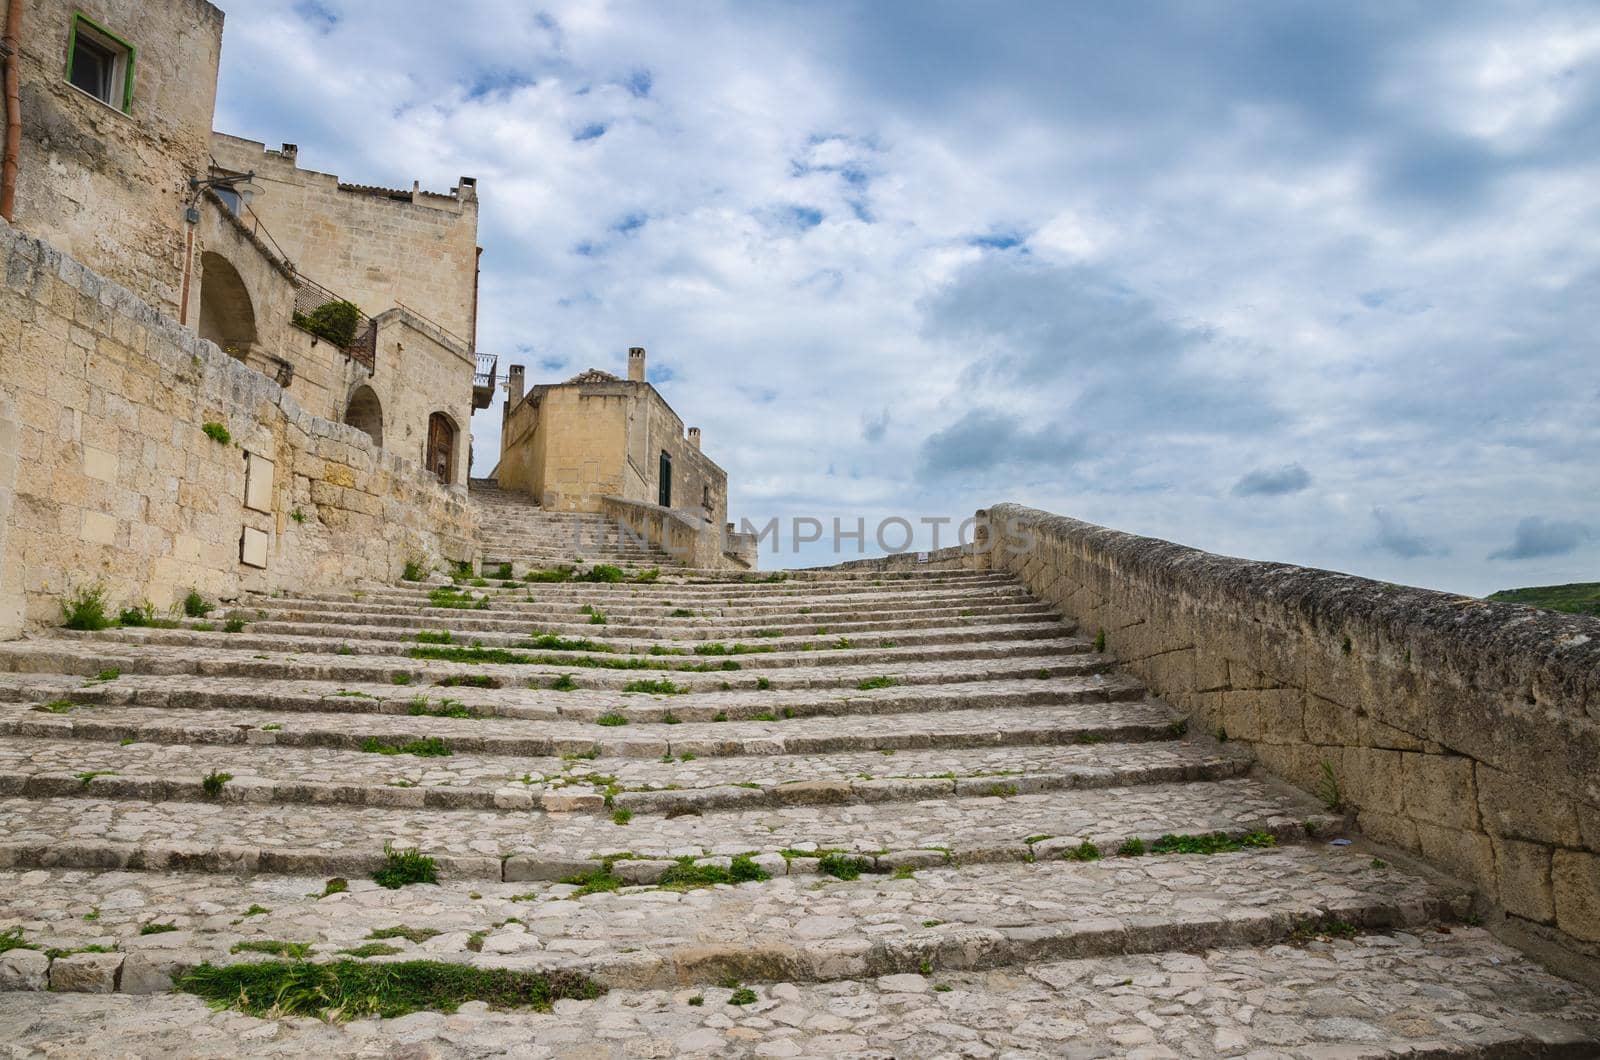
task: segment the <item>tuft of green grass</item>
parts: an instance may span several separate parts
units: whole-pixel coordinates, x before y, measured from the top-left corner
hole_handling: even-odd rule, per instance
[[[667,869],[658,881],[658,886],[670,889],[681,890],[725,884],[765,881],[772,877],[757,865],[749,853],[734,855],[728,868],[715,865],[695,864],[692,857],[680,857],[677,864]]]
[[[614,583],[621,582],[624,578],[624,572],[619,568],[610,564],[596,564],[583,574],[577,577],[578,581],[594,583]]]
[[[513,578],[513,569],[511,563],[507,562],[499,564],[494,577],[501,580],[508,580]]]
[[[402,578],[407,581],[421,581],[429,572],[425,559],[421,558],[410,558],[405,561],[402,573]]]
[[[412,675],[404,672],[396,672],[390,677],[393,684],[401,686],[405,686],[410,684],[412,680]]]
[[[1076,847],[1064,850],[1061,855],[1063,859],[1072,861],[1085,862],[1101,859],[1101,852],[1093,841],[1085,840]]]
[[[487,610],[490,606],[489,597],[475,598],[471,593],[444,586],[439,586],[429,591],[429,606],[443,609],[466,610]]]
[[[643,693],[667,695],[687,694],[689,689],[678,685],[668,679],[638,680],[630,682],[623,688],[625,692]]]
[[[571,674],[562,674],[553,681],[550,687],[554,690],[566,692],[576,690],[579,686]]]
[[[58,714],[67,713],[77,705],[68,699],[58,698],[32,708],[37,711]]]
[[[617,891],[626,884],[623,880],[611,873],[609,866],[591,872],[564,878],[559,882],[575,886],[579,889],[568,897],[576,899],[590,894]]]
[[[573,569],[569,566],[558,566],[558,567],[539,570],[529,570],[524,576],[523,581],[533,583],[558,583],[572,580]]]
[[[396,849],[386,840],[384,848],[385,866],[374,873],[373,880],[381,886],[390,889],[396,889],[415,884],[434,884],[438,882],[436,860],[415,849]]]
[[[1262,848],[1275,846],[1276,840],[1272,835],[1261,831],[1254,831],[1236,839],[1221,831],[1206,834],[1188,835],[1163,835],[1149,847],[1150,852],[1156,854],[1188,853],[1203,854],[1213,854],[1233,852],[1248,848]]]
[[[1139,837],[1127,837],[1118,848],[1117,855],[1123,857],[1134,857],[1143,856],[1146,851],[1144,842]]]
[[[324,891],[319,897],[326,897],[335,894],[348,892],[348,881],[340,877],[329,878],[325,883]]]
[[[141,927],[139,932],[140,936],[144,936],[177,931],[179,929],[175,923],[160,923],[152,921],[144,923]]]
[[[733,990],[728,1001],[730,1005],[740,1006],[757,1003],[758,998],[754,991],[744,986]]]
[[[313,942],[291,942],[267,939],[269,940],[244,940],[234,944],[229,953],[254,952],[286,957],[300,961],[310,954]]]
[[[417,643],[428,644],[452,644],[454,639],[452,632],[445,630],[439,631],[419,631],[414,638]]]
[[[194,618],[200,618],[212,609],[213,604],[196,589],[191,588],[182,601],[182,610],[187,617]]]
[[[626,808],[616,808],[610,817],[615,825],[627,825],[631,820],[633,815],[632,811]]]
[[[866,691],[891,687],[899,684],[895,678],[887,676],[877,676],[860,681],[857,686],[858,690]]]
[[[419,1011],[455,1012],[465,1002],[482,1000],[492,1009],[549,1011],[557,999],[591,1000],[605,993],[605,987],[576,972],[562,970],[540,973],[425,960],[375,963],[347,959],[324,963],[298,962],[265,962],[214,966],[207,962],[175,979],[175,989],[201,997],[217,1007],[231,1007],[254,1017],[311,1017],[331,1021],[397,1017]]]
[[[669,617],[685,618],[694,617],[695,613],[693,610],[679,607],[669,612]]]
[[[1341,812],[1344,808],[1344,801],[1335,771],[1330,761],[1324,758],[1320,763],[1320,777],[1316,793],[1329,811],[1334,813]]]
[[[1093,644],[1093,650],[1097,653],[1104,653],[1106,648],[1106,633],[1103,627],[1097,631]]]
[[[611,710],[600,715],[596,720],[596,724],[607,727],[616,727],[628,724],[628,719],[624,715],[617,711]]]
[[[355,947],[339,950],[338,953],[360,958],[395,955],[403,952],[401,948],[383,943],[369,942]]]
[[[96,777],[104,775],[116,775],[114,771],[89,771],[76,774],[77,779],[85,786],[88,786],[92,780]]]
[[[246,623],[243,617],[235,615],[227,618],[222,628],[224,633],[238,633],[243,631],[246,627]],[[339,654],[354,654],[347,646],[341,646],[342,650]]]
[[[227,427],[221,423],[213,421],[209,421],[202,424],[201,429],[202,433],[220,445],[228,445],[231,441],[231,435]]]
[[[75,630],[96,631],[108,628],[114,624],[106,609],[106,589],[101,583],[97,582],[74,590],[66,595],[62,602],[65,628]]]
[[[23,937],[21,926],[0,931],[0,954],[16,949],[37,950],[41,948],[36,944],[25,941]]]
[[[870,872],[872,867],[871,862],[864,858],[851,856],[836,851],[823,854],[819,859],[818,868],[820,872],[842,880],[857,880],[865,872]]]
[[[458,718],[474,718],[478,716],[458,700],[450,699],[441,700],[437,705],[430,702],[426,696],[420,695],[413,698],[408,707],[408,714],[415,716],[424,716]],[[407,750],[399,753],[410,753],[423,754],[423,752],[411,751]],[[447,745],[442,754],[450,754]]]
[[[397,925],[386,928],[373,929],[366,938],[373,940],[377,940],[393,938],[403,938],[414,943],[421,943],[440,934],[438,930],[427,928],[416,928],[405,925]]]
[[[215,799],[220,796],[225,785],[234,778],[227,772],[211,771],[202,780],[202,788],[207,797]]]
[[[256,915],[269,914],[271,910],[258,904],[253,904],[241,914],[244,918]]]
[[[421,757],[438,757],[451,756],[453,753],[447,742],[437,737],[429,737],[396,745],[383,742],[375,737],[367,737],[359,747],[363,752],[390,755],[406,754]]]

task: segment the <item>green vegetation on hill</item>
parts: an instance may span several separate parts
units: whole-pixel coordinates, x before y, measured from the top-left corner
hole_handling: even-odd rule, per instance
[[[1600,616],[1600,582],[1592,582],[1502,590],[1489,595],[1488,600],[1524,604],[1574,614]]]

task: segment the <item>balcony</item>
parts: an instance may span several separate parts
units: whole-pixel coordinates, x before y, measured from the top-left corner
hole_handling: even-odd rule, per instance
[[[487,409],[493,400],[496,386],[497,362],[497,355],[478,352],[476,356],[476,366],[473,382],[473,410]]]
[[[303,276],[297,276],[292,324],[334,345],[350,358],[363,365],[371,372],[375,372],[376,338],[377,324],[351,303]]]

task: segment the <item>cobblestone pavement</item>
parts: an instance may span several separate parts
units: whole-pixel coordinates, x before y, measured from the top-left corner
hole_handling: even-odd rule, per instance
[[[475,1002],[452,1014],[430,1013],[333,1025],[307,1020],[263,1020],[209,1009],[195,997],[111,997],[80,994],[0,994],[0,1026],[10,1027],[7,1056],[67,1058],[201,1057],[554,1057],[589,1060],[674,1056],[927,1058],[996,1057],[1123,1058],[1130,1060],[1248,1056],[1252,1060],[1336,1060],[1340,1058],[1506,1056],[1593,1057],[1600,1016],[1594,997],[1544,972],[1478,929],[1456,928],[1449,935],[1400,933],[1294,946],[1145,954],[1032,964],[979,973],[907,974],[824,984],[784,982],[757,984],[750,1005],[727,1005],[731,990],[714,986],[661,991],[614,991],[595,1001],[559,1001],[550,1014],[493,1012]]]
[[[1197,732],[1010,578],[975,572],[806,572],[738,578],[663,567],[645,578],[636,549],[620,584],[472,579],[247,600],[175,626],[59,634],[0,645],[0,941],[0,1056],[747,1057],[1463,1057],[1600,1056],[1600,1003],[1472,927],[1473,896],[1457,883],[1365,844],[1317,802],[1254,771],[1248,751]],[[585,975],[607,992],[594,1001],[557,1001],[553,1012],[491,1011],[481,1002],[383,1020],[256,1019],[170,990],[193,967],[268,960],[274,948],[305,962],[430,960],[481,969]],[[486,533],[520,576],[562,554],[537,512],[508,509],[499,497]],[[390,890],[373,881],[389,848],[432,856],[439,880]]]

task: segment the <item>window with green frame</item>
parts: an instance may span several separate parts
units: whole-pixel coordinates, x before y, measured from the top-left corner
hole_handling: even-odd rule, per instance
[[[66,78],[69,83],[106,103],[126,113],[130,110],[133,94],[136,50],[133,45],[82,14],[77,12],[73,18],[69,41]]]

